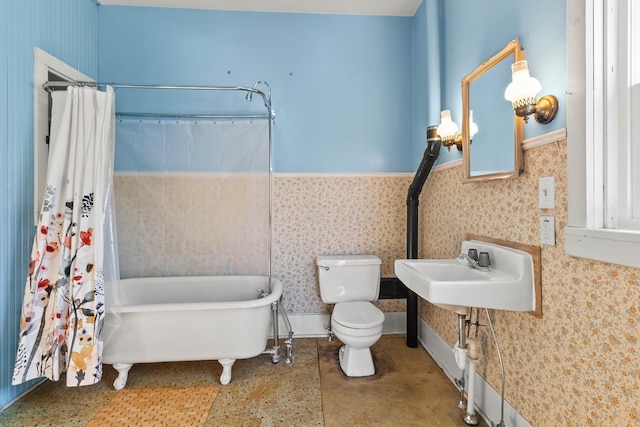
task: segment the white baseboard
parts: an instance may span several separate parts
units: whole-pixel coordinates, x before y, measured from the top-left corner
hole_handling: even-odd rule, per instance
[[[419,340],[426,350],[441,368],[450,380],[455,384],[454,379],[461,376],[461,371],[458,367],[455,361],[452,347],[448,344],[432,329],[420,318],[418,330],[419,330]],[[501,414],[501,397],[499,393],[476,372],[475,383],[475,406],[478,413],[490,426],[492,422],[496,425],[500,422]],[[504,407],[504,421],[507,426],[520,427],[530,427],[532,426],[505,400]],[[453,407],[458,402],[451,402]],[[506,383],[508,388],[509,381],[508,377]]]
[[[326,328],[329,323],[329,315],[317,313],[290,313],[288,316],[294,334],[294,338],[322,337],[327,335],[327,330]],[[391,312],[385,313],[385,320],[383,324],[383,334],[401,334],[406,333],[406,312]],[[286,336],[288,333],[288,329],[285,323],[283,316],[279,316],[279,336]]]

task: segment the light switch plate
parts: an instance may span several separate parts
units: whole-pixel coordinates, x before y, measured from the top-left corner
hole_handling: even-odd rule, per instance
[[[544,209],[551,209],[555,208],[555,177],[545,177],[543,178],[539,178],[539,208]]]
[[[552,216],[540,216],[540,243],[548,245],[555,246],[555,218]]]

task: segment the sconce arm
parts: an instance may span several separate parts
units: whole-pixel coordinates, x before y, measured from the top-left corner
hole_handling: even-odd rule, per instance
[[[457,132],[453,138],[445,139],[442,140],[442,145],[446,147],[450,152],[451,148],[451,147],[455,145],[458,150],[458,151],[462,151],[462,142],[463,140],[461,132]]]
[[[547,124],[554,120],[556,116],[558,109],[558,102],[557,98],[553,95],[546,95],[539,99],[535,106],[535,118],[538,123],[543,124]]]
[[[547,124],[554,120],[557,114],[558,108],[558,99],[553,95],[545,95],[538,100],[536,104],[527,104],[516,107],[514,111],[517,116],[524,118],[525,122],[528,122],[528,116],[533,114],[537,122],[541,124]]]

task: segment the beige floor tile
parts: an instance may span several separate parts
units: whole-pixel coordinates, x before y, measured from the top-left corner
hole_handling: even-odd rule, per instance
[[[465,426],[456,405],[460,394],[422,347],[415,349],[406,347],[403,336],[385,336],[372,348],[377,372],[374,376],[365,378],[347,378],[340,369],[337,354],[340,345],[338,341],[329,342],[323,339],[295,339],[295,362],[291,367],[284,364],[272,365],[270,356],[262,355],[252,359],[237,361],[233,367],[231,384],[220,386],[219,379],[222,369],[216,361],[178,362],[134,365],[130,372],[126,389],[203,387],[221,386],[204,424],[206,426],[378,426]],[[103,380],[94,386],[67,388],[63,382],[46,382],[0,413],[0,426],[84,426],[102,410],[118,393],[111,388],[117,372],[106,364]]]
[[[353,378],[345,376],[339,367],[338,350],[342,344],[338,341],[331,342],[319,341],[318,347],[324,418],[325,427],[340,426],[465,426],[461,418],[463,414],[456,406],[460,393],[422,347],[410,348],[405,345],[405,336],[385,336],[371,348],[377,373],[371,377]]]

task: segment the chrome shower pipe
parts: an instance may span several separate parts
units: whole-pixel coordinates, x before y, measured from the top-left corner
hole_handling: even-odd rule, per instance
[[[280,309],[286,325],[288,329],[288,332],[291,336],[293,333],[290,321],[289,320],[288,315],[282,304],[281,300],[278,301],[279,307]]]
[[[280,361],[280,354],[278,320],[278,301],[274,301],[271,306],[272,310],[273,335],[273,342],[274,344],[270,353],[272,357],[272,363],[277,365]]]
[[[283,317],[286,325],[288,329],[288,338],[285,342],[286,353],[285,362],[286,365],[290,365],[293,364],[294,358],[293,341],[293,337],[294,333],[291,326],[286,310],[282,304],[281,299],[278,302]]]
[[[271,88],[269,84],[264,80],[259,80],[253,85],[251,89],[247,89],[248,92],[246,96],[246,101],[251,101],[254,93],[258,94],[262,96],[266,107],[271,111]],[[267,88],[267,93],[265,98],[264,93],[257,89],[257,85],[264,84]]]
[[[268,111],[269,117],[270,118],[268,131],[269,137],[269,201],[268,240],[268,255],[269,259],[268,274],[271,281],[272,273],[272,206],[273,202],[272,195],[273,190],[272,181],[273,168],[272,137],[272,123],[275,118],[275,112],[271,107],[271,88],[268,82],[264,80],[259,80],[250,88],[242,88],[248,92],[245,99],[250,102],[252,101],[253,93],[258,94],[262,97],[264,104]],[[261,84],[265,85],[267,88],[267,92],[266,97],[263,92],[256,88]],[[276,331],[274,326],[274,339],[277,343]],[[277,322],[277,314],[274,319],[274,322]],[[291,328],[289,324],[289,329],[291,334]]]

